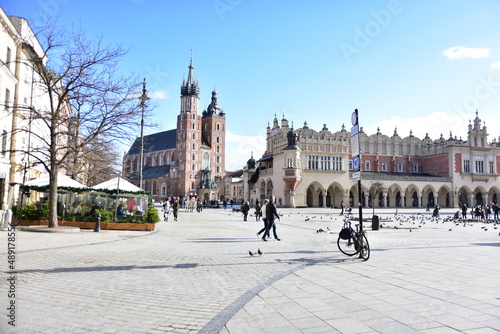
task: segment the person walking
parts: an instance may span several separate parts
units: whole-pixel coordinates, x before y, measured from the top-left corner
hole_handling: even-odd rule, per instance
[[[177,200],[175,200],[172,206],[174,218],[174,221],[177,221],[179,209],[179,201]]]
[[[341,211],[339,215],[342,216],[344,213],[345,206],[342,200],[340,207],[341,207]]]
[[[467,212],[468,208],[466,204],[464,204],[466,203],[462,204],[462,209],[461,207],[462,213],[462,217],[463,219],[467,219]]]
[[[262,208],[260,206],[258,201],[256,201],[255,207],[255,211],[256,221],[259,221],[261,216],[262,216]]]
[[[168,222],[169,215],[170,211],[170,203],[167,198],[163,204],[164,214],[164,221]]]
[[[250,209],[249,203],[247,200],[241,207],[241,212],[242,212],[244,217],[244,221],[248,221],[247,220],[248,213]]]
[[[264,227],[258,232],[257,233],[257,237],[260,238],[260,234],[266,231],[267,229],[267,224],[266,211],[266,207],[269,202],[269,200],[267,199],[265,199],[261,208],[262,219],[264,223]]]
[[[493,206],[494,218],[494,220],[498,220],[499,219],[500,207],[496,202]]]
[[[277,218],[280,222],[280,218],[277,212],[277,209],[275,203],[275,198],[276,197],[272,196],[269,200],[269,202],[266,206],[266,210],[267,226],[266,230],[262,239],[263,241],[267,241],[266,237],[269,237],[271,227],[273,230],[274,238],[278,241],[282,240],[278,237],[278,236],[276,232],[276,224],[275,219]]]

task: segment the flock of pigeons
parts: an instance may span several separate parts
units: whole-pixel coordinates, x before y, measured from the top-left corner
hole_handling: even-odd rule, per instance
[[[443,217],[439,216],[435,217],[419,213],[412,215],[396,215],[388,217],[380,217],[380,229],[386,228],[399,229],[406,229],[412,232],[412,230],[421,228],[425,225],[452,223],[456,226],[469,227],[479,226],[484,231],[491,229],[497,230],[500,224],[500,220],[488,219],[477,220],[475,219],[464,219],[456,214],[453,216],[449,216]],[[318,220],[333,220],[337,214],[325,214],[325,219],[321,214]],[[331,231],[327,225],[326,229],[320,228],[315,233],[338,233],[338,231]],[[313,220],[317,220],[319,216],[300,216],[307,222]],[[249,250],[249,256],[262,255],[262,251],[259,248],[256,254]],[[345,218],[353,218],[353,215],[346,215]],[[454,229],[449,228],[449,232]],[[289,213],[287,217],[291,217]],[[300,215],[299,211],[296,213]],[[357,221],[353,221],[354,224]],[[500,236],[500,231],[498,235]]]

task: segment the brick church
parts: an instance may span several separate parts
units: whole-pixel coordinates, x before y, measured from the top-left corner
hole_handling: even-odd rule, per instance
[[[177,117],[177,128],[145,136],[144,135],[143,166],[143,180],[141,188],[152,193],[155,200],[163,200],[167,197],[183,197],[196,196],[203,200],[219,200],[224,193],[224,188],[222,184],[225,171],[225,144],[226,122],[225,114],[218,104],[217,97],[217,92],[213,89],[210,105],[199,115],[199,97],[200,89],[197,81],[194,77],[192,61],[191,59],[187,79],[183,81],[181,88],[180,112]],[[140,156],[141,138],[138,137],[124,157],[123,166],[123,174],[126,179],[139,186],[140,174]]]

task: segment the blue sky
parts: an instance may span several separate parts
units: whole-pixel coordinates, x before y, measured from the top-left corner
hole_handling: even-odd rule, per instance
[[[100,1],[52,0],[0,0],[0,4],[8,14],[25,17],[36,25],[42,17],[57,17],[61,25],[80,24],[90,37],[102,36],[105,42],[122,45],[131,49],[122,61],[122,70],[147,78],[149,95],[153,96],[155,120],[161,124],[160,129],[145,129],[146,134],[174,128],[179,108],[180,85],[187,74],[191,48],[195,74],[201,88],[200,104],[204,109],[209,103],[214,85],[227,118],[227,140],[226,169],[231,170],[242,168],[252,151],[257,158],[264,153],[266,128],[276,115],[294,122],[294,128],[301,127],[306,120],[309,127],[319,131],[325,123],[331,132],[340,130],[343,123],[350,130],[350,115],[356,107],[360,113],[360,124],[368,134],[374,134],[379,126],[381,132],[391,136],[396,128],[399,135],[405,138],[411,129],[416,137],[423,138],[427,132],[435,140],[442,134],[448,139],[451,130],[454,136],[466,138],[468,121],[474,118],[476,109],[488,128],[490,142],[500,134],[500,2],[495,0],[461,1],[389,1],[193,0],[164,1],[142,0]]]

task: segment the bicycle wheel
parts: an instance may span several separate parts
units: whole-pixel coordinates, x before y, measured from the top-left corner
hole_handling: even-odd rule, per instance
[[[362,240],[363,244],[361,249],[360,252],[360,258],[363,258],[364,261],[366,261],[369,259],[370,255],[370,249],[368,241],[365,235],[363,235],[363,239]]]
[[[343,239],[339,237],[337,241],[337,244],[340,251],[344,254],[349,256],[353,256],[357,254],[358,252],[355,248],[355,243],[353,239],[351,238],[347,239]]]

